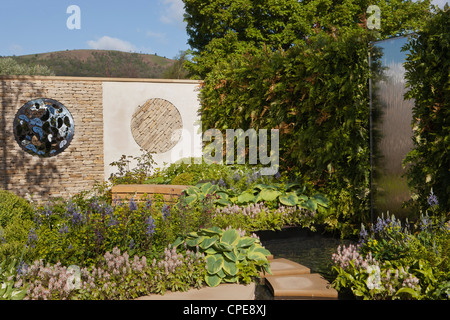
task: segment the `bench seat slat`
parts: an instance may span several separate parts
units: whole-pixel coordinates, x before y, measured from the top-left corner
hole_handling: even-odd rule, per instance
[[[148,195],[151,199],[154,194],[162,194],[165,201],[170,202],[174,202],[178,199],[182,192],[184,190],[190,186],[186,185],[169,185],[147,184],[124,184],[113,186],[111,190],[112,194],[112,198],[117,200],[128,199],[134,197],[136,201],[146,200],[146,198],[142,199],[144,195]]]

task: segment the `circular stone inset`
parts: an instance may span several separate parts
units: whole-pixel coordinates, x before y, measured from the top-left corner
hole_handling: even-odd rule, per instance
[[[74,122],[72,116],[63,104],[53,99],[42,98],[29,101],[20,108],[16,114],[13,124],[14,135],[17,142],[22,149],[29,154],[41,157],[50,157],[58,154],[68,147],[74,135]]]
[[[154,98],[149,100],[143,105],[139,107],[137,111],[133,114],[131,122],[131,129],[133,137],[138,145],[147,152],[162,153],[167,152],[177,144],[181,137],[181,130],[183,127],[181,115],[178,110],[173,104],[166,100],[158,98]]]

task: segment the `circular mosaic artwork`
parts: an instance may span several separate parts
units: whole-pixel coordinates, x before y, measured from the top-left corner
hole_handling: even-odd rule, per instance
[[[181,130],[183,126],[181,116],[178,110],[173,104],[166,100],[158,98],[154,98],[149,100],[143,105],[139,107],[137,111],[133,115],[131,125],[132,134],[136,142],[140,147],[148,152],[161,153],[167,152],[177,144],[181,137]]]
[[[72,116],[65,106],[53,99],[42,98],[33,100],[28,102],[21,107],[16,114],[13,125],[14,135],[17,142],[22,149],[30,154],[42,157],[50,157],[58,154],[68,147],[74,135],[74,122]]]

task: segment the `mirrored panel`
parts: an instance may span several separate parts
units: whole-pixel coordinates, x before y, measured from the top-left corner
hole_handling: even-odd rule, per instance
[[[22,106],[16,114],[13,125],[15,138],[20,147],[26,152],[32,155],[42,157],[49,157],[57,155],[66,149],[72,140],[74,135],[74,122],[72,116],[66,107],[56,100],[45,98],[41,98],[29,101]]]
[[[404,100],[404,95],[407,90],[404,76],[405,72],[403,65],[407,54],[401,50],[408,39],[407,37],[399,37],[377,42],[374,45],[382,50],[383,54],[381,61],[384,70],[381,78],[374,82],[375,91],[373,95],[374,107],[379,116],[374,123],[374,128],[377,132],[375,162],[375,172],[374,185],[376,189],[375,206],[377,214],[388,212],[399,217],[408,216],[408,210],[402,206],[411,197],[402,163],[407,154],[413,147],[412,138],[413,134],[411,125],[414,100]]]

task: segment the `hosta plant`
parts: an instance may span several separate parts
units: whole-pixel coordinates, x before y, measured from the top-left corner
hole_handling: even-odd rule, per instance
[[[298,206],[311,211],[316,211],[319,207],[328,208],[328,200],[324,195],[317,193],[310,197],[304,194],[306,188],[301,186],[297,183],[291,183],[285,184],[281,183],[265,184],[259,183],[243,191],[237,191],[233,189],[228,189],[219,184],[217,185],[208,182],[199,184],[192,186],[185,190],[185,195],[184,200],[186,204],[191,205],[204,200],[212,195],[213,202],[216,206],[243,205],[262,202],[270,204],[274,207],[285,206]]]
[[[196,250],[205,254],[207,272],[205,276],[205,281],[208,286],[214,287],[223,282],[232,283],[249,283],[262,272],[266,272],[271,274],[270,268],[270,264],[267,257],[271,253],[262,246],[258,238],[248,236],[236,229],[229,229],[225,230],[215,227],[207,229],[202,229],[197,232],[191,232],[184,238],[178,238],[174,245],[179,246],[184,243],[187,249]]]

